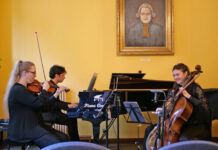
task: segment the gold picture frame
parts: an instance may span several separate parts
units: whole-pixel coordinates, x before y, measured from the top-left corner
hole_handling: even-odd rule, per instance
[[[118,43],[117,54],[120,55],[170,55],[174,54],[173,45],[173,17],[172,0],[117,0],[118,16],[117,14],[118,26],[118,30],[117,34],[118,38]]]

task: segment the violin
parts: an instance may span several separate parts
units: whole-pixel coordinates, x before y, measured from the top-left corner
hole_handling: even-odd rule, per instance
[[[34,80],[33,82],[27,85],[27,89],[32,92],[35,93],[40,93],[42,90],[42,85],[38,80]],[[35,33],[37,44],[39,55],[41,66],[42,71],[43,73],[44,81],[46,81],[46,77],[45,75],[44,68],[41,55],[40,47],[38,39],[37,32],[35,32]],[[50,86],[50,87],[47,92],[52,93],[54,93],[55,92],[57,88],[59,88],[58,86],[54,84],[50,81],[48,81],[48,82]],[[71,91],[69,89],[65,89],[65,92]]]
[[[32,92],[35,93],[40,93],[42,90],[42,86],[40,82],[38,80],[34,80],[32,83],[28,84],[27,85],[27,89]]]
[[[38,80],[34,80],[32,83],[28,84],[27,85],[27,89],[32,92],[35,93],[40,93],[42,90],[42,82],[41,84]],[[50,87],[47,92],[49,93],[53,93],[58,89],[56,88],[60,88],[58,86],[54,84],[50,81],[48,81],[48,82],[50,86]],[[69,92],[71,90],[69,89],[65,89],[65,92]]]
[[[48,82],[50,86],[50,88],[48,90],[49,93],[54,93],[55,92],[58,87],[59,89],[59,86],[55,85],[53,82],[49,81]],[[69,92],[71,90],[69,89],[65,89],[65,92]]]

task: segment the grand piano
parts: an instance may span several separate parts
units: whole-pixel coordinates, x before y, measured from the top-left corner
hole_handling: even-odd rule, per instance
[[[120,94],[121,104],[124,104],[121,102],[126,101],[137,101],[142,111],[152,111],[156,110],[156,108],[161,106],[163,102],[154,101],[154,93],[150,90],[155,89],[162,90],[166,92],[167,95],[168,89],[171,89],[174,83],[175,82],[171,81],[156,80],[142,79],[145,75],[145,73],[141,73],[139,70],[139,73],[113,73],[112,75],[110,84],[109,89],[113,89],[113,87],[115,83],[114,81],[118,78],[118,83],[117,90],[118,90]],[[124,106],[122,105],[120,114],[125,113],[126,113]],[[159,94],[159,99],[164,99],[164,95]]]
[[[101,115],[100,117],[95,117],[108,101],[108,99],[114,99],[114,91],[116,91],[116,95],[119,97],[121,106],[118,115],[126,113],[125,109],[123,105],[123,101],[137,101],[143,112],[144,111],[149,111],[154,110],[158,107],[162,105],[162,102],[153,102],[154,93],[150,92],[150,89],[162,89],[166,91],[171,88],[174,82],[170,81],[153,80],[143,79],[144,73],[138,72],[140,73],[113,73],[111,77],[111,81],[110,83],[109,90],[101,91],[92,90],[79,92],[79,96],[80,100],[78,107],[73,109],[68,109],[68,117],[75,118],[81,118],[92,123],[93,127],[93,135],[95,143],[99,143],[100,123],[105,120],[105,115]],[[117,118],[117,107],[113,105],[116,102],[110,100],[111,105],[110,109],[112,118]],[[91,83],[96,80],[96,74],[94,77],[95,79],[92,78]],[[164,97],[160,97],[160,99],[162,98]]]

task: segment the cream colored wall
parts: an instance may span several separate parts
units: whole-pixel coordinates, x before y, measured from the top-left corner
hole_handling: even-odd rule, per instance
[[[201,0],[174,0],[174,16],[175,54],[172,56],[116,56],[117,32],[117,15],[116,0],[20,0],[12,0],[12,4],[9,8],[10,1],[6,0],[1,0],[0,2],[8,6],[7,13],[1,15],[6,18],[9,25],[12,23],[11,31],[7,25],[8,30],[0,29],[10,37],[6,43],[1,42],[7,48],[1,48],[1,52],[14,62],[19,59],[32,61],[36,63],[38,79],[42,81],[42,76],[34,32],[37,31],[39,35],[39,40],[46,73],[53,64],[59,64],[65,66],[68,72],[67,77],[63,84],[70,87],[72,90],[68,100],[72,102],[78,102],[79,100],[77,96],[78,92],[87,88],[93,72],[98,72],[98,77],[95,88],[99,90],[108,89],[110,78],[112,72],[137,72],[141,70],[146,73],[146,79],[172,80],[171,69],[174,64],[181,62],[188,64],[192,70],[196,64],[201,64],[204,72],[198,81],[204,88],[218,88],[218,84],[217,75],[218,71],[216,68],[218,55],[217,51],[218,43],[218,32],[217,28],[218,24],[218,15],[217,11],[218,7],[218,0],[205,1]],[[121,121],[120,134],[121,138],[136,137],[136,126],[132,124],[126,124],[122,116]],[[91,124],[83,121],[79,121],[79,130],[80,134],[91,134]],[[213,136],[218,136],[218,123],[214,122]],[[3,72],[3,67],[11,68],[11,64],[3,63],[1,71]],[[150,59],[150,62],[141,62],[143,58]],[[3,75],[4,83],[8,78],[8,74]],[[116,137],[112,130],[110,131],[111,137]],[[145,127],[141,128],[141,137],[143,132]],[[1,40],[5,37],[0,34]],[[4,89],[1,88],[1,96]]]

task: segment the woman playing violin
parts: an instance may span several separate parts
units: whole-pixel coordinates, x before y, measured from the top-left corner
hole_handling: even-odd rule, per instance
[[[63,87],[59,87],[52,97],[49,96],[51,95],[47,92],[50,86],[47,81],[44,82],[41,93],[37,96],[34,96],[27,88],[27,84],[33,82],[36,76],[36,69],[35,65],[31,62],[27,61],[23,62],[24,61],[18,61],[15,65],[12,71],[10,79],[8,83],[8,87],[5,96],[5,100],[8,104],[9,112],[9,122],[7,138],[12,141],[19,142],[32,142],[41,148],[49,145],[63,141],[67,141],[68,137],[64,134],[58,131],[52,132],[49,131],[45,128],[39,124],[38,111],[49,101],[51,101],[59,96],[60,92],[66,89]]]

